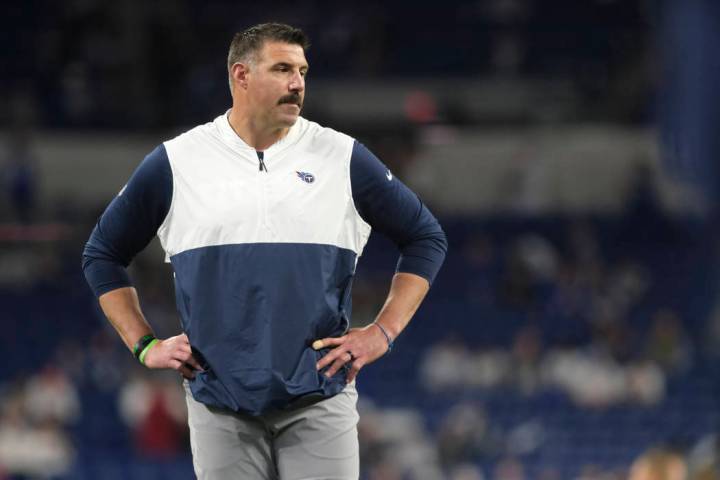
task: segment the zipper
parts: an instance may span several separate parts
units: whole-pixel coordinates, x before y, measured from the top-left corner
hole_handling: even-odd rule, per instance
[[[263,170],[267,173],[268,171],[266,166],[264,162],[264,152],[260,151],[256,151],[257,154],[259,162],[259,171],[263,171]]]
[[[264,159],[264,152],[260,151],[257,151],[259,176],[258,177],[260,189],[260,211],[262,228],[267,231],[272,239],[272,229],[269,221],[268,188],[269,176],[262,174],[263,170],[267,175],[268,171]]]

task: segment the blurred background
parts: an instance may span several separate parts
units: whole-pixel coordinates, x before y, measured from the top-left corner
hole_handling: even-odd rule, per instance
[[[642,454],[648,465],[679,464],[693,480],[719,478],[720,382],[720,320],[718,220],[720,134],[720,2],[712,0],[504,0],[413,2],[128,0],[29,0],[2,3],[0,68],[0,347],[5,367],[0,373],[0,479],[193,479],[183,399],[178,375],[150,372],[139,366],[101,313],[80,271],[80,252],[99,215],[145,155],[160,142],[224,112],[230,105],[225,63],[232,33],[264,20],[284,21],[305,29],[312,39],[305,117],[351,134],[367,145],[419,194],[444,225],[451,246],[446,262],[427,299],[391,354],[363,370],[359,380],[363,479],[544,480],[620,480]],[[155,244],[136,259],[131,271],[148,318],[160,336],[179,334],[169,267]],[[398,254],[392,244],[374,235],[360,260],[353,300],[355,325],[370,323],[384,300]]]

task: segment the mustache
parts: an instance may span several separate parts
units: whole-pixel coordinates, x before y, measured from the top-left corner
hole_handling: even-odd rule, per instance
[[[287,95],[280,98],[278,102],[278,105],[285,104],[285,103],[294,104],[298,106],[298,107],[302,107],[302,101],[300,95],[297,93],[292,93]]]

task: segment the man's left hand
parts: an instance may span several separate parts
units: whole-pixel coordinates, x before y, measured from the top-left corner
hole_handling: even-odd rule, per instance
[[[351,367],[347,376],[347,383],[353,382],[361,368],[368,364],[373,362],[386,353],[388,349],[387,339],[377,325],[371,324],[365,327],[350,329],[346,335],[339,337],[324,338],[313,342],[312,347],[316,350],[328,347],[334,348],[317,363],[317,370],[329,367],[324,376],[331,377],[346,363],[351,362]]]

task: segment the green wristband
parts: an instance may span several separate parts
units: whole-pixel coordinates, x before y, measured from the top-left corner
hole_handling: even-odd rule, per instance
[[[140,354],[145,348],[155,337],[153,334],[147,334],[140,338],[135,344],[132,350],[134,356],[139,359]]]
[[[155,338],[143,349],[138,358],[141,364],[145,365],[144,361],[145,357],[150,349],[157,343],[159,342],[159,340]]]

